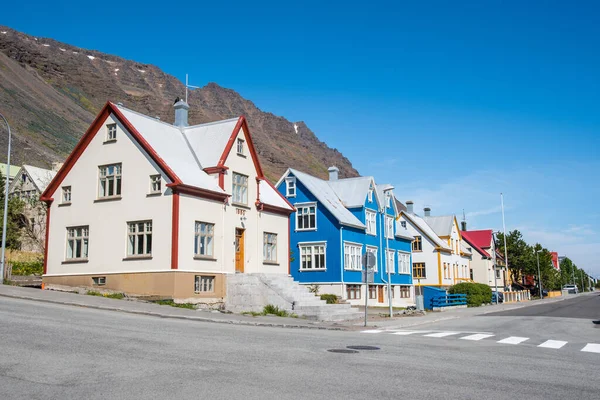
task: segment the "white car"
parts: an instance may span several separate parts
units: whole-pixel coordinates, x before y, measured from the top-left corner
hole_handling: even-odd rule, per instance
[[[578,293],[578,289],[576,285],[568,284],[570,285],[564,285],[562,288],[562,290],[564,290],[568,291],[569,294],[576,294]]]

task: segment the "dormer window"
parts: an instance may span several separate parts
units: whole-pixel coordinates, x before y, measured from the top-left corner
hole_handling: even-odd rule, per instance
[[[117,130],[117,126],[114,122],[113,124],[108,124],[107,127],[107,131],[106,140],[107,142],[112,141],[116,141]]]
[[[368,192],[368,201],[371,202],[373,201],[373,190],[371,187]]]
[[[245,150],[244,146],[244,142],[246,142],[242,139],[237,138],[237,154],[243,156],[244,154],[244,150]]]
[[[404,228],[406,228],[406,221],[401,221],[401,226]]]
[[[286,196],[289,197],[295,197],[296,195],[296,178],[294,177],[288,177],[290,178],[286,178]]]
[[[25,183],[27,182],[27,176],[24,172],[21,177],[22,177],[22,182]]]

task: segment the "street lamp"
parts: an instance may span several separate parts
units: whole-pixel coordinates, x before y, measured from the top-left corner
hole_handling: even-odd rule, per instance
[[[493,266],[495,293],[495,301],[496,305],[498,305],[499,297],[497,281],[497,267],[496,246],[496,237],[494,232],[492,233],[493,239],[492,237],[494,246],[491,250],[492,254],[492,258]]]
[[[540,299],[544,300],[543,299],[543,293],[542,286],[540,269],[539,258],[539,252],[542,250],[535,250],[536,255],[537,259],[538,275],[538,284]]]
[[[8,132],[8,147],[7,164],[5,180],[5,187],[4,210],[3,217],[2,240],[2,246],[0,264],[0,284],[3,284],[4,277],[5,263],[6,236],[7,225],[8,201],[9,182],[10,166],[11,144],[11,133],[10,126],[8,122],[4,116],[1,113],[0,116],[3,119],[7,126]]]

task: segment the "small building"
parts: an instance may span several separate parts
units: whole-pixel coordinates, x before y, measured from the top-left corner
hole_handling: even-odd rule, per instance
[[[109,102],[105,105],[41,197],[48,204],[47,225],[43,282],[45,288],[82,286],[114,290],[130,294],[168,297],[180,301],[216,304],[222,303],[226,296],[226,282],[232,274],[263,273],[288,275],[289,271],[289,215],[294,209],[273,187],[264,176],[246,119],[242,117],[188,127],[188,104],[178,99],[175,104],[175,125],[170,124]]]
[[[400,306],[414,304],[414,293],[411,272],[411,248],[412,236],[405,235],[398,228],[395,218],[399,213],[391,185],[377,185],[373,177],[363,177],[339,179],[337,167],[330,167],[328,180],[323,180],[294,169],[288,169],[275,186],[297,210],[291,216],[291,249],[292,253],[291,272],[294,279],[304,285],[318,285],[321,293],[336,294],[352,304],[364,304],[366,295],[371,305],[388,305],[387,282],[391,283],[392,304]],[[369,293],[363,284],[362,257],[367,252],[373,253],[375,259],[373,284],[369,286]]]
[[[7,164],[5,163],[0,163],[0,174],[5,177],[9,176],[8,177],[8,181],[10,185],[19,171],[20,167],[15,165],[11,165],[9,170],[7,174]]]
[[[507,284],[507,274],[503,258],[498,252],[491,228],[486,230],[474,230],[468,231],[464,229],[461,233],[464,241],[473,254],[471,264],[471,277],[474,282],[482,283],[488,285],[493,289],[497,286],[499,291],[503,291]],[[466,228],[466,222],[463,227]]]

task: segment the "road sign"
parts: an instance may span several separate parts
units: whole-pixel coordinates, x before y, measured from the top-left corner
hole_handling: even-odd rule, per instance
[[[376,258],[373,252],[368,251],[363,254],[362,259],[362,265],[364,269],[366,267],[371,268],[376,264]]]
[[[362,273],[362,277],[363,283],[373,283],[374,281],[374,271],[372,268],[368,268],[367,271],[363,270]]]

